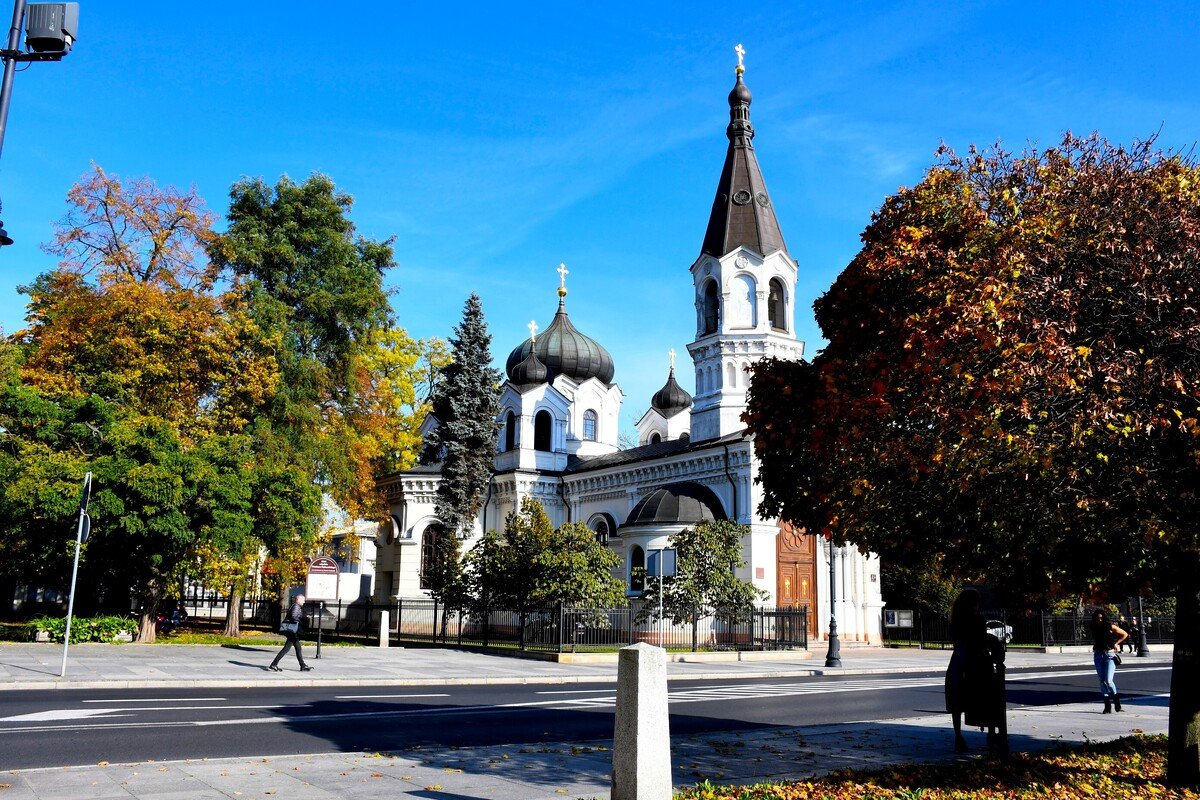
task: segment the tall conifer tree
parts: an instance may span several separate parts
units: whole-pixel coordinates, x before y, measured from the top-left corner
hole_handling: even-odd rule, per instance
[[[435,564],[430,566],[430,589],[434,597],[454,600],[461,581],[458,538],[469,530],[481,507],[492,472],[498,426],[500,373],[491,366],[490,341],[480,299],[473,293],[465,303],[462,321],[450,341],[452,352],[451,362],[446,366],[433,398],[433,413],[439,424],[426,443],[426,461],[442,461],[441,480],[437,492],[435,513],[445,526],[446,532],[435,551]]]

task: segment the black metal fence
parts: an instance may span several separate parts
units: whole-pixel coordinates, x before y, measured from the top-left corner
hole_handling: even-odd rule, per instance
[[[669,649],[710,650],[779,650],[808,648],[807,608],[754,608],[735,613],[703,615],[679,625],[660,618],[636,600],[625,606],[601,609],[578,608],[560,604],[523,613],[498,608],[485,615],[448,608],[429,598],[403,598],[385,605],[368,602],[310,602],[305,605],[310,623],[307,636],[315,636],[318,628],[325,639],[378,643],[384,611],[388,614],[388,639],[394,643],[494,647],[547,652],[605,652],[642,641]],[[201,602],[187,601],[183,604],[191,625],[224,625],[227,603],[216,597]],[[278,603],[246,600],[241,605],[243,625],[270,626],[279,616]]]
[[[982,612],[990,631],[1006,639],[1010,646],[1047,647],[1091,645],[1090,615],[1009,614],[1003,610]],[[884,645],[930,649],[951,649],[949,624],[947,616],[913,611],[910,618],[893,610],[884,613],[883,639]],[[1174,644],[1174,617],[1148,617],[1145,626],[1147,644]],[[911,625],[893,625],[888,622],[911,620]]]

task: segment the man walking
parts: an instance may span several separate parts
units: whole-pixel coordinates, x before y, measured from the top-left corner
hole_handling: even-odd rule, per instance
[[[278,665],[290,647],[294,647],[301,671],[311,671],[312,667],[306,664],[303,658],[300,641],[300,635],[305,623],[303,607],[306,599],[304,595],[298,595],[294,600],[285,618],[280,627],[280,632],[285,636],[285,643],[268,668],[272,671],[280,672],[282,670]]]

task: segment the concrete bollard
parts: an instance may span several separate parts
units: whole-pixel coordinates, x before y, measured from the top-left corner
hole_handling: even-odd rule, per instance
[[[381,611],[379,635],[379,642],[378,646],[381,648],[387,648],[389,644],[390,625],[389,624],[389,610]]]
[[[645,643],[639,643],[619,650],[617,695],[616,699],[611,800],[671,800],[673,794],[668,713],[665,650]]]

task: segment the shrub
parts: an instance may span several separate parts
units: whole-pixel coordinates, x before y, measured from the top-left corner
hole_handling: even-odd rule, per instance
[[[92,618],[74,618],[71,627],[71,644],[91,641],[102,642],[115,642],[120,632],[136,633],[137,623],[128,617],[111,615]],[[51,641],[62,643],[66,628],[66,617],[41,616],[33,619],[26,623],[29,639],[35,640],[39,631],[48,631]]]

